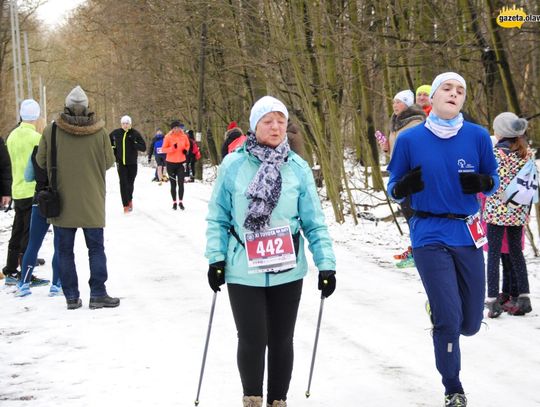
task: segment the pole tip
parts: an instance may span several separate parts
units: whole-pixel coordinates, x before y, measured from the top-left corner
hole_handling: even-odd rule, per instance
[[[194,405],[197,406],[199,405],[199,400],[195,400]]]
[[[308,391],[307,390],[305,394],[306,398],[309,398],[310,396],[310,392]]]

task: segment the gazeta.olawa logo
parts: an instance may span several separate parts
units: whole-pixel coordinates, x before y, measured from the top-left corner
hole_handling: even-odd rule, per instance
[[[529,15],[524,11],[523,7],[517,7],[515,4],[511,7],[503,7],[500,11],[496,19],[498,25],[504,28],[520,28],[526,22],[540,22],[540,15]]]

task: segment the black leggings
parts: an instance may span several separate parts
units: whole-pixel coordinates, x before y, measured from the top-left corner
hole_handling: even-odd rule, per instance
[[[19,257],[23,255],[26,250],[28,244],[29,238],[30,222],[31,218],[33,198],[25,198],[21,199],[13,199],[13,205],[15,214],[11,233],[11,237],[9,241],[6,265],[3,270],[5,275],[16,275],[19,262]]]
[[[507,233],[509,255],[519,294],[529,293],[529,285],[526,264],[521,247],[522,231],[523,226],[502,226],[487,224],[487,236],[489,244],[487,272],[488,297],[497,297],[499,293],[499,272],[502,241],[505,229]]]
[[[130,164],[124,165],[120,163],[117,163],[117,170],[119,175],[120,185],[120,189],[122,202],[124,207],[127,207],[133,198],[134,184],[138,169],[137,164]]]
[[[178,183],[178,197],[179,201],[183,201],[184,189],[184,163],[178,163],[166,162],[167,171],[169,178],[171,195],[174,203],[177,200],[176,187]]]
[[[513,268],[509,254],[501,253],[502,271],[502,293],[510,294],[512,297],[516,297],[520,294],[517,286],[517,278],[514,272]]]
[[[229,297],[238,334],[238,340],[237,361],[245,396],[262,396],[266,346],[268,348],[268,378],[267,401],[270,405],[274,400],[286,400],[292,373],[293,363],[293,339],[296,320],[302,289],[303,279],[286,284],[270,287],[255,287],[236,284],[228,284]]]

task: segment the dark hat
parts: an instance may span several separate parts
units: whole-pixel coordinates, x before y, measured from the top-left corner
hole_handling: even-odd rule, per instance
[[[170,127],[171,129],[177,127],[183,127],[182,123],[178,120],[174,120],[170,123]]]

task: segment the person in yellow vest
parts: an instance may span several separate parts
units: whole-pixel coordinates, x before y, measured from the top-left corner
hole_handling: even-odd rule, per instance
[[[126,115],[121,118],[121,127],[112,131],[109,136],[113,147],[120,183],[120,187],[122,202],[124,209],[124,213],[130,213],[133,209],[133,198],[134,184],[137,173],[137,163],[138,151],[144,152],[147,148],[144,140],[140,133],[132,127],[132,118]]]
[[[20,276],[20,272],[17,268],[19,264],[19,259],[25,251],[28,243],[30,220],[32,208],[32,204],[35,188],[35,182],[26,182],[24,178],[24,172],[30,156],[35,146],[39,144],[41,134],[36,131],[36,124],[40,116],[40,106],[34,99],[26,99],[21,104],[19,113],[21,120],[20,124],[9,134],[6,143],[11,163],[12,179],[11,194],[15,211],[11,236],[8,247],[6,264],[2,271],[5,276],[5,284],[15,286]],[[33,278],[32,286],[48,284],[48,280]]]

